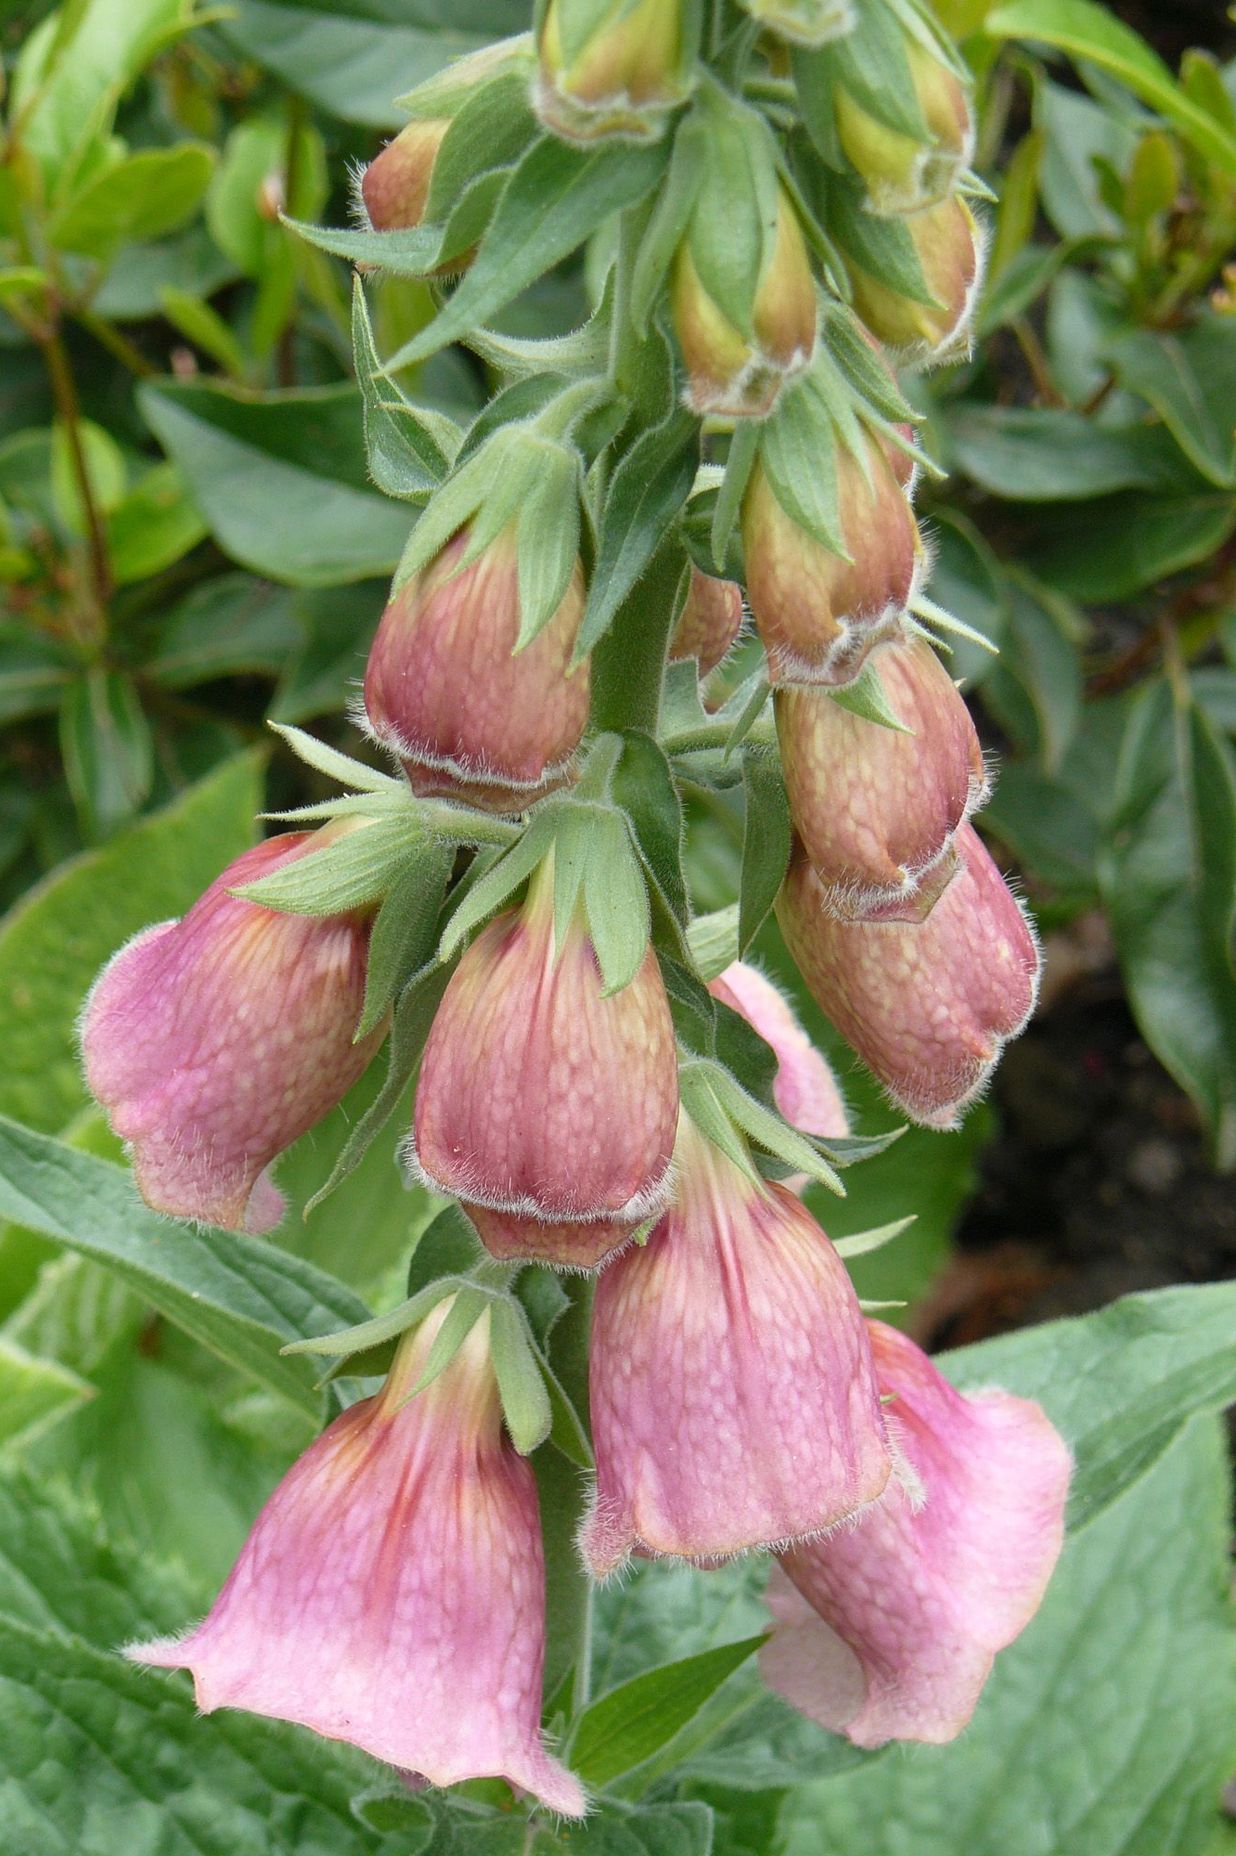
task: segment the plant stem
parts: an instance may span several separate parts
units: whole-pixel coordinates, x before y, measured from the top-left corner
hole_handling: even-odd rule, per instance
[[[48,372],[58,416],[65,429],[73,475],[81,500],[86,523],[92,594],[99,636],[106,632],[106,612],[112,589],[111,576],[103,518],[95,497],[81,434],[81,411],[72,371],[58,327],[40,336],[39,340]]]

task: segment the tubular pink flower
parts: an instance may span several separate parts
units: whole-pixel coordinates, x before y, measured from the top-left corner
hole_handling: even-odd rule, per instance
[[[414,1390],[451,1297],[403,1342],[382,1394],[351,1407],[299,1458],[265,1506],[206,1621],[182,1638],[135,1645],[125,1653],[139,1663],[192,1670],[200,1710],[233,1707],[301,1724],[441,1786],[484,1775],[501,1777],[567,1816],[581,1816],[585,1799],[576,1778],[546,1753],[539,1733],[544,1624],[544,1574],[536,1487],[531,1467],[505,1440],[484,1315],[444,1371],[418,1394]]]
[[[416,1097],[412,1163],[430,1188],[464,1199],[484,1241],[498,1257],[528,1256],[574,1268],[593,1268],[666,1203],[678,1104],[674,1032],[659,968],[651,949],[631,984],[605,998],[595,950],[578,916],[556,947],[553,918],[553,857],[536,872],[525,904],[494,919],[465,953],[443,996],[426,1045]]]
[[[767,1684],[812,1720],[866,1748],[897,1738],[938,1743],[953,1739],[969,1721],[997,1653],[1016,1638],[1035,1614],[1059,1555],[1070,1466],[1069,1451],[1038,1405],[996,1389],[963,1397],[910,1339],[895,1330],[872,1321],[870,1329],[881,1393],[892,1396],[887,1419],[900,1453],[920,1486],[909,1493],[898,1479],[854,1527],[782,1555],[766,1594],[776,1627],[759,1660]]]
[[[859,921],[842,921],[828,914],[826,895],[803,850],[796,851],[777,906],[786,943],[816,1001],[906,1114],[924,1125],[950,1129],[986,1085],[1005,1044],[1024,1028],[1036,1000],[1040,958],[1032,927],[971,825],[956,833],[957,868],[924,919],[914,922],[890,913]]]
[[[874,645],[895,630],[913,594],[921,574],[922,548],[911,507],[882,446],[870,440],[866,453],[867,471],[842,444],[834,448],[841,536],[848,556],[833,552],[783,510],[757,457],[744,497],[741,519],[749,599],[774,684],[840,685],[854,679]]]
[[[801,1131],[822,1137],[845,1138],[851,1133],[845,1105],[830,1065],[805,1032],[781,991],[754,966],[737,960],[710,984],[710,992],[744,1017],[774,1050],[778,1066],[774,1084],[774,1100],[785,1120]]]
[[[357,913],[327,918],[281,913],[227,893],[311,853],[316,834],[296,833],[272,837],[233,862],[182,919],[147,929],[118,952],[99,976],[84,1008],[82,1046],[87,1084],[106,1110],[113,1130],[130,1145],[138,1190],[158,1212],[261,1233],[278,1224],[285,1202],[265,1171],[282,1152],[333,1108],[362,1073],[384,1036],[384,1027],[353,1043],[365,991],[369,919]]]
[[[413,768],[433,768],[475,788],[498,788],[497,798],[516,788],[528,801],[569,762],[579,742],[590,710],[588,665],[569,666],[584,606],[583,578],[577,566],[559,610],[531,643],[516,651],[519,629],[518,561],[513,528],[509,528],[468,564],[460,565],[468,547],[468,530],[462,528],[426,568],[403,585],[387,607],[370,652],[364,687],[365,712],[374,737]]]
[[[378,231],[414,228],[422,223],[432,182],[434,165],[450,125],[449,118],[429,118],[410,121],[365,169],[360,185],[362,199],[370,223]]]
[[[904,634],[878,648],[871,660],[891,710],[908,732],[903,733],[844,709],[825,692],[789,688],[776,692],[776,718],[790,810],[832,912],[852,919],[915,896],[950,849],[957,829],[983,801],[988,786],[981,749],[967,706],[930,643],[920,635]]]
[[[790,1190],[750,1178],[683,1117],[676,1156],[678,1197],[643,1248],[630,1249],[601,1275],[595,1300],[590,1365],[590,1398],[596,1466],[596,1498],[580,1537],[584,1559],[595,1578],[618,1570],[632,1550],[709,1559],[823,1533],[879,1497],[890,1474],[890,1457],[866,1333],[848,1274],[824,1233]]]
[[[705,574],[692,564],[687,596],[670,641],[668,655],[671,662],[693,658],[698,661],[700,676],[706,676],[721,663],[735,642],[741,629],[743,617],[742,590],[735,582]]]

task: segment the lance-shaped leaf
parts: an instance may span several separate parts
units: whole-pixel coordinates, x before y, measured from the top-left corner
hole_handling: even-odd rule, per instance
[[[366,447],[372,479],[386,494],[412,501],[424,501],[444,480],[462,435],[446,415],[414,406],[383,370],[375,345],[363,284],[359,277],[354,280],[352,331],[355,373],[361,389]]]

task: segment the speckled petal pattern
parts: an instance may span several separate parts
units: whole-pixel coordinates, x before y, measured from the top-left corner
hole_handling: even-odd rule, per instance
[[[983,756],[968,708],[934,649],[923,636],[904,634],[880,646],[870,658],[891,709],[909,732],[901,733],[842,708],[824,691],[795,688],[776,692],[776,719],[791,814],[832,912],[852,919],[917,892],[924,877],[946,853],[958,828],[982,801],[987,787]]]
[[[558,611],[534,640],[519,652],[518,556],[510,528],[466,566],[460,566],[470,541],[467,528],[461,529],[426,569],[401,587],[385,611],[370,653],[364,684],[364,708],[374,737],[403,760],[450,772],[461,780],[534,790],[555,773],[577,748],[590,710],[588,663],[568,667],[584,609],[584,583],[578,565]]]
[[[1019,1635],[1036,1612],[1060,1552],[1070,1462],[1067,1448],[1038,1405],[997,1390],[962,1396],[905,1335],[874,1321],[869,1325],[881,1393],[890,1395],[889,1424],[918,1489],[910,1493],[894,1478],[882,1499],[851,1528],[784,1554],[767,1591],[777,1629],[761,1654],[761,1671],[771,1687],[812,1719],[868,1748],[896,1738],[940,1743],[954,1738],[970,1719],[996,1653]]]
[[[788,1189],[751,1181],[684,1119],[677,1154],[677,1198],[644,1247],[627,1250],[602,1273],[595,1300],[590,1365],[590,1396],[597,1478],[595,1505],[580,1538],[585,1561],[598,1579],[614,1572],[634,1549],[698,1558],[728,1555],[832,1528],[881,1494],[890,1472],[890,1457],[865,1328],[846,1269],[820,1227]]]
[[[582,924],[572,925],[555,959],[551,875],[535,881],[526,905],[495,918],[466,951],[437,1011],[423,1059],[415,1106],[413,1164],[435,1189],[496,1210],[576,1226],[600,1219],[611,1223],[608,1252],[665,1202],[678,1106],[675,1036],[659,967],[650,949],[634,982],[606,999],[594,951]],[[550,1255],[551,1237],[542,1231],[522,1254],[581,1268],[575,1234],[569,1233],[561,1255]]]
[[[441,1786],[481,1776],[500,1776],[565,1815],[582,1815],[585,1797],[575,1777],[546,1753],[540,1737],[545,1575],[532,1467],[504,1440],[484,1316],[449,1366],[425,1391],[409,1398],[448,1303],[443,1303],[403,1347],[381,1396],[350,1407],[298,1461],[264,1507],[224,1588],[206,1620],[182,1639],[133,1646],[127,1654],[140,1663],[192,1670],[199,1708],[235,1707],[304,1725]]]
[[[332,1109],[362,1073],[385,1033],[381,1028],[356,1045],[352,1041],[364,999],[369,921],[357,915],[322,918],[276,912],[227,893],[313,850],[313,834],[284,834],[260,844],[230,865],[179,923],[165,923],[145,931],[118,953],[100,975],[84,1010],[82,1044],[87,1083],[107,1111],[113,1130],[131,1146],[137,1185],[149,1204],[165,1213],[259,1233],[273,1227],[282,1215],[283,1199],[264,1172],[276,1157]]]
[[[776,1105],[787,1122],[804,1132],[822,1137],[845,1138],[851,1133],[846,1108],[831,1067],[821,1052],[813,1045],[781,991],[759,969],[746,962],[734,962],[709,986],[714,995],[743,1015],[773,1049],[778,1065],[773,1087]]]
[[[777,908],[786,943],[816,1001],[905,1113],[925,1126],[956,1127],[961,1112],[984,1088],[1006,1042],[1024,1028],[1037,996],[1039,954],[1032,928],[971,825],[963,825],[955,835],[958,869],[922,921],[874,918],[854,923],[829,916],[819,881],[801,848],[795,853]]]

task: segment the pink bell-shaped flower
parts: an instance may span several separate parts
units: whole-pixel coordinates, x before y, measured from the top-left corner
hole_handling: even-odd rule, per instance
[[[778,1061],[773,1091],[777,1108],[788,1123],[803,1132],[826,1138],[846,1138],[850,1132],[846,1108],[830,1064],[807,1035],[783,994],[759,969],[743,961],[735,961],[710,983],[710,991],[720,1000],[742,1015],[771,1047]]]
[[[569,668],[585,601],[582,574],[576,569],[558,610],[530,644],[516,649],[521,625],[515,528],[510,526],[467,565],[460,565],[468,547],[468,529],[461,529],[423,571],[407,581],[388,604],[371,649],[364,682],[364,711],[374,737],[414,770],[435,769],[475,792],[493,787],[500,806],[514,788],[528,803],[569,761],[581,739],[590,706],[588,663]]]
[[[896,1739],[941,1743],[953,1739],[969,1721],[997,1653],[1017,1637],[1036,1612],[1060,1552],[1070,1461],[1068,1450],[1038,1404],[995,1389],[966,1396],[953,1389],[911,1339],[876,1321],[869,1328],[890,1431],[907,1469],[854,1527],[784,1553],[766,1595],[776,1627],[759,1660],[767,1684],[808,1717],[865,1748]]]
[[[554,934],[552,854],[535,873],[523,906],[493,919],[464,954],[438,1008],[424,1054],[415,1104],[412,1164],[431,1189],[463,1199],[487,1247],[499,1258],[530,1257],[571,1268],[593,1269],[666,1203],[678,1105],[677,1067],[673,1026],[657,960],[650,949],[633,981],[607,998],[591,937],[577,912],[559,945]]]
[[[697,660],[700,676],[706,676],[719,665],[736,641],[742,626],[743,602],[741,589],[735,582],[703,573],[692,564],[686,598],[671,637],[668,651],[669,661]]]
[[[950,1129],[985,1087],[1006,1043],[1024,1028],[1037,997],[1039,954],[1032,926],[971,825],[963,825],[955,835],[956,870],[923,920],[907,919],[901,908],[856,921],[839,920],[828,911],[829,899],[803,850],[797,849],[778,902],[778,918],[791,953],[818,1004],[907,1115],[924,1125]]]
[[[791,815],[833,913],[852,918],[915,896],[950,850],[955,832],[982,801],[988,788],[983,756],[967,706],[930,642],[920,635],[904,634],[876,649],[870,660],[890,709],[908,732],[901,732],[843,708],[825,692],[791,687],[776,693],[776,719]]]
[[[112,1128],[131,1147],[136,1183],[146,1201],[159,1212],[262,1233],[279,1222],[285,1203],[266,1172],[272,1161],[335,1106],[364,1070],[384,1035],[384,1027],[353,1043],[364,997],[370,923],[367,914],[353,913],[328,918],[282,913],[228,893],[313,852],[318,834],[296,833],[269,838],[233,862],[182,919],[146,929],[114,956],[94,985],[83,1014],[82,1045],[87,1083],[107,1112]]]
[[[291,1468],[260,1514],[238,1561],[205,1621],[181,1638],[134,1645],[126,1653],[140,1664],[192,1670],[200,1710],[234,1707],[304,1725],[440,1786],[482,1776],[501,1777],[563,1815],[581,1816],[585,1802],[578,1780],[546,1752],[540,1734],[545,1592],[537,1493],[532,1469],[505,1437],[484,1314],[446,1368],[420,1393],[414,1390],[452,1298],[447,1297],[402,1344],[384,1390],[342,1414]]]
[[[601,1275],[595,1300],[590,1361],[590,1399],[596,1467],[596,1497],[580,1539],[585,1562],[597,1579],[616,1571],[633,1550],[705,1559],[821,1534],[853,1516],[881,1494],[890,1473],[890,1456],[866,1332],[851,1281],[832,1244],[792,1191],[751,1178],[683,1116],[676,1153],[676,1199],[643,1248],[631,1248]]]

